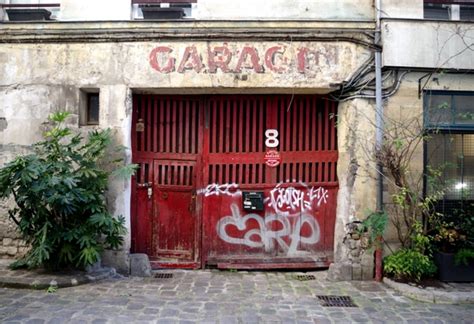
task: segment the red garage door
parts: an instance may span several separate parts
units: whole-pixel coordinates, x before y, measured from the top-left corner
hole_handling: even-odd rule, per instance
[[[184,96],[138,96],[134,97],[133,130],[133,160],[141,166],[133,180],[132,205],[132,250],[149,254],[156,267],[197,267],[201,265],[215,265],[222,268],[287,268],[327,266],[332,257],[337,187],[336,165],[338,156],[335,123],[336,105],[332,102],[318,96],[261,96],[257,95],[192,97]]]

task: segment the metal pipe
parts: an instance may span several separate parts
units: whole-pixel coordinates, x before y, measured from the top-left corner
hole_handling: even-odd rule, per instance
[[[376,112],[376,146],[375,144],[376,153],[378,153],[383,144],[383,133],[384,129],[382,87],[382,73],[381,50],[376,50],[375,55],[375,90]],[[383,208],[383,169],[381,163],[377,162],[377,193],[376,204],[377,212],[382,212]],[[381,37],[381,0],[376,0],[376,4],[375,8],[376,12],[376,16],[375,45],[380,45]],[[375,281],[382,281],[382,242],[375,253]],[[383,238],[377,238],[381,240]]]

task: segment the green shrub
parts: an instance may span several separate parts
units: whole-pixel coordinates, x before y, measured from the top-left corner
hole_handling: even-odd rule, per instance
[[[468,266],[471,261],[474,261],[474,249],[464,248],[462,249],[460,249],[455,255],[455,265],[464,265]]]
[[[12,266],[33,268],[43,266],[52,269],[68,266],[83,267],[94,263],[98,260],[100,252],[105,248],[118,248],[122,243],[125,230],[123,217],[115,218],[107,211],[105,193],[107,189],[109,176],[116,172],[130,176],[134,170],[134,165],[124,166],[112,172],[105,169],[101,164],[111,142],[111,130],[92,131],[85,141],[81,135],[74,135],[69,128],[62,126],[69,113],[55,113],[50,118],[51,126],[49,131],[44,133],[44,140],[34,145],[34,154],[17,157],[0,169],[0,199],[6,199],[13,196],[16,206],[8,211],[10,217],[17,225],[22,236],[31,247],[28,253]]]
[[[411,281],[419,281],[423,278],[432,276],[436,273],[437,269],[430,257],[414,249],[409,249],[405,248],[397,251],[391,255],[387,256],[384,260],[384,270],[385,274],[394,277],[395,279]]]
[[[359,234],[362,235],[366,232],[370,235],[368,237],[369,241],[369,247],[373,247],[376,249],[382,248],[382,238],[385,231],[388,219],[388,215],[385,211],[379,212],[373,211],[369,213],[366,219],[362,221],[362,226],[359,231]]]

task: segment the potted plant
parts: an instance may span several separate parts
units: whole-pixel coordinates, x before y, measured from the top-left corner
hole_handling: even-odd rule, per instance
[[[467,282],[474,281],[474,246],[473,241],[474,205],[468,205],[463,208],[454,210],[451,215],[446,216],[438,214],[435,220],[430,223],[433,225],[432,233],[434,248],[434,259],[438,269],[438,273],[440,281],[459,282]]]

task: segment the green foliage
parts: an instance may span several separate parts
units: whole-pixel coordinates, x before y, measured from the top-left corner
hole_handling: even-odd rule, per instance
[[[418,238],[416,234],[426,234],[419,222],[423,215],[425,220],[433,219],[436,215],[434,206],[444,195],[446,187],[441,180],[445,166],[437,168],[427,166],[426,177],[426,182],[429,189],[425,195],[418,189],[416,185],[412,185],[406,178],[407,171],[401,172],[398,183],[400,184],[392,195],[393,205],[397,214],[391,219],[396,228],[399,240],[403,248],[410,248],[415,243],[411,240]]]
[[[414,281],[419,282],[422,278],[432,276],[436,273],[437,269],[432,259],[431,248],[431,237],[423,233],[423,228],[422,223],[418,221],[414,221],[412,225],[413,226],[411,240],[410,238],[411,246],[408,248],[403,248],[388,256],[384,260],[384,270],[385,274],[401,280]]]
[[[455,255],[455,265],[460,265],[462,264],[467,266],[472,261],[474,261],[474,249],[466,248],[462,248],[464,249],[460,249]]]
[[[359,234],[365,233],[365,232],[369,233],[369,243],[368,241],[370,247],[380,248],[381,243],[380,239],[383,235],[385,231],[388,220],[388,216],[385,211],[380,212],[370,212],[366,219],[362,221],[362,226]]]
[[[412,224],[413,228],[413,232],[411,240],[412,244],[412,249],[426,255],[431,255],[431,237],[425,234],[424,235],[422,223],[418,221],[416,221]]]
[[[421,278],[433,276],[436,273],[437,269],[430,257],[414,249],[401,249],[390,255],[384,259],[384,271],[386,275],[392,276],[396,279],[420,282]]]
[[[107,210],[105,193],[107,189],[109,177],[112,173],[101,166],[108,155],[107,150],[111,142],[111,130],[92,131],[85,141],[80,134],[73,134],[69,128],[62,126],[68,115],[65,111],[53,114],[50,118],[51,128],[43,134],[44,140],[34,145],[34,154],[17,157],[0,169],[0,199],[7,199],[12,195],[17,205],[8,211],[11,218],[18,226],[20,232],[31,248],[25,257],[17,261],[13,266],[33,268],[43,266],[53,269],[65,266],[83,267],[97,262],[100,252],[105,248],[117,249],[122,244],[123,236],[126,232],[123,217],[114,218]],[[121,171],[113,173],[131,176],[135,166],[127,166]],[[112,168],[119,167],[116,162]]]
[[[58,288],[58,286],[54,285],[52,285],[48,287],[46,291],[48,293],[53,293],[57,292]]]
[[[462,249],[474,249],[474,204],[465,202],[461,202],[458,208],[454,208],[452,212],[448,214],[435,214],[429,220],[429,233],[433,238],[433,245],[436,250],[448,253],[455,253]]]

